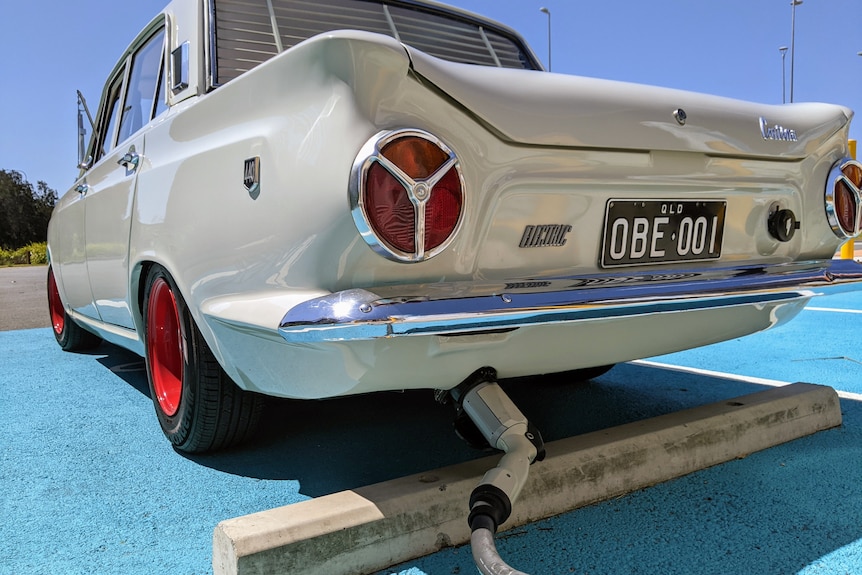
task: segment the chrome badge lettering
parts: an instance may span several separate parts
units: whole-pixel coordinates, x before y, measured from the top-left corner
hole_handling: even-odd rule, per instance
[[[555,247],[564,246],[567,241],[566,234],[572,230],[572,225],[554,224],[548,225],[526,225],[519,244],[519,248],[544,247]]]
[[[764,118],[760,116],[759,121],[761,134],[764,140],[789,141],[798,141],[797,133],[795,130],[786,128],[778,124],[770,127],[768,121]]]
[[[254,157],[245,160],[244,165],[244,171],[243,184],[245,188],[253,198],[256,198],[260,191],[260,157]]]
[[[551,281],[527,281],[525,282],[519,282],[507,283],[503,289],[507,291],[511,290],[532,289],[542,288],[551,286]]]

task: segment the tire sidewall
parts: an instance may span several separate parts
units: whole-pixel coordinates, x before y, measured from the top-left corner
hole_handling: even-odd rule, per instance
[[[146,346],[146,363],[149,389],[159,423],[164,433],[174,446],[181,447],[186,443],[191,435],[191,427],[195,420],[194,413],[198,398],[196,364],[193,360],[196,355],[196,343],[195,331],[188,308],[174,280],[162,266],[154,265],[148,273],[145,289],[143,315],[145,328],[144,339],[146,343],[148,336],[149,323],[150,293],[154,282],[161,278],[166,282],[173,295],[176,305],[182,345],[183,366],[182,387],[178,408],[173,415],[168,415],[158,402],[154,384],[151,350]]]

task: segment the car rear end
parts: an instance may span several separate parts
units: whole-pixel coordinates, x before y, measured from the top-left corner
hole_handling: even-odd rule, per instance
[[[293,238],[284,230],[285,251],[294,254],[274,281],[245,301],[233,295],[205,299],[201,306],[229,372],[244,388],[287,397],[322,397],[389,389],[453,386],[482,365],[494,365],[501,377],[592,367],[713,343],[771,327],[796,315],[813,295],[855,286],[862,276],[853,262],[832,262],[837,247],[860,234],[862,168],[848,157],[847,140],[851,112],[844,107],[818,104],[768,106],[667,89],[442,60],[407,45],[402,75],[374,66],[398,52],[396,44],[356,32],[334,32],[302,44],[272,62],[271,72],[291,58],[307,57],[349,87],[350,98],[339,92],[323,121],[347,114],[336,144],[324,121],[314,123],[304,142],[327,142],[332,173],[318,192],[328,210],[305,213],[300,227],[320,232]],[[343,216],[332,217],[332,198],[343,193]],[[275,339],[269,325],[277,309],[282,309]],[[253,353],[246,336],[259,334]],[[290,277],[291,269],[315,272]]]
[[[415,51],[410,54],[413,68],[423,81],[442,92],[452,109],[460,112],[457,125],[449,128],[442,117],[432,118],[434,134],[461,159],[458,166],[466,183],[465,200],[481,217],[459,232],[467,236],[453,247],[466,254],[475,246],[472,265],[488,278],[578,271],[629,270],[651,266],[666,270],[698,264],[709,267],[740,263],[762,264],[831,257],[839,245],[856,234],[856,197],[845,184],[859,180],[854,164],[846,164],[848,127],[852,113],[844,107],[821,104],[770,106],[672,90],[552,74],[460,66],[432,59]],[[843,166],[849,176],[836,186],[832,170]],[[388,142],[395,136],[388,134],[376,141]]]

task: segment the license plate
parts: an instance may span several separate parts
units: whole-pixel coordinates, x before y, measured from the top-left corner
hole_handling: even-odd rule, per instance
[[[625,266],[670,263],[684,261],[699,261],[719,258],[721,254],[726,202],[714,200],[624,200],[612,199],[607,202],[604,230],[601,267]]]

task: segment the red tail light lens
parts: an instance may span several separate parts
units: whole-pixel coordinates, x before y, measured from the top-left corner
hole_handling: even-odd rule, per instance
[[[351,200],[354,219],[364,239],[379,253],[397,261],[417,262],[425,260],[439,253],[452,239],[460,222],[464,201],[463,182],[457,157],[446,145],[430,134],[417,130],[401,130],[378,134],[364,146],[354,165],[351,181]]]
[[[856,237],[862,233],[862,165],[851,159],[844,159],[834,166],[829,176],[826,193],[826,205],[827,217],[834,233],[840,238],[845,239]]]
[[[415,210],[403,185],[389,172],[378,163],[374,163],[370,168],[366,181],[366,190],[364,196],[365,210],[372,230],[391,246],[402,253],[415,253]]]
[[[431,196],[425,207],[425,250],[433,250],[440,246],[452,235],[459,221],[462,207],[462,188],[458,172],[450,169],[435,187]]]

